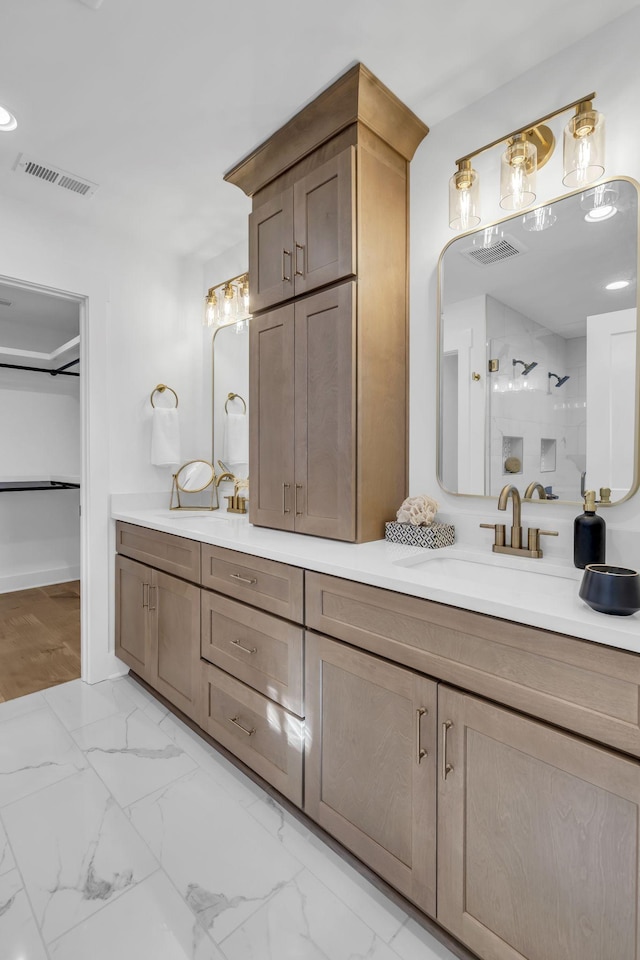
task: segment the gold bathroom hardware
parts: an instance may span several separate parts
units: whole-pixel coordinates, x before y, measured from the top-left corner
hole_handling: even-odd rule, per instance
[[[416,711],[416,761],[419,766],[422,759],[428,756],[427,750],[421,747],[421,735],[420,726],[422,717],[429,712],[425,708],[418,708]]]
[[[448,774],[454,770],[453,765],[447,762],[447,737],[449,729],[453,726],[453,722],[449,720],[442,723],[442,777],[443,781],[446,781]]]
[[[248,648],[243,646],[239,640],[231,640],[230,643],[240,650],[250,655],[257,653],[257,647]]]
[[[602,505],[607,504],[611,504],[611,488],[603,487],[599,489],[600,497],[599,503]]]
[[[227,512],[238,514],[246,514],[247,510],[246,506],[247,502],[247,498],[236,493],[232,495],[226,495],[225,498],[228,504],[227,508]]]
[[[525,500],[530,500],[534,498],[534,493],[537,492],[541,501],[547,499],[546,491],[540,482],[533,481],[526,488],[523,498]]]
[[[257,583],[257,579],[253,578],[246,578],[240,575],[241,574],[230,574],[230,578],[240,581],[247,584],[252,585]]]
[[[241,724],[237,717],[228,718],[230,723],[234,724],[237,727],[245,734],[250,737],[257,732],[255,728],[248,729]]]
[[[243,413],[246,414],[247,410],[246,402],[242,396],[234,392],[230,392],[227,397],[224,408],[226,414],[228,411],[228,403],[233,400],[236,399],[240,400],[243,405]]]
[[[513,520],[511,528],[511,543],[506,545],[506,524],[495,524],[481,523],[480,528],[495,529],[495,536],[494,543],[492,548],[493,552],[532,558],[542,558],[543,554],[540,544],[540,536],[558,536],[558,532],[544,530],[534,527],[527,530],[527,547],[522,546],[523,536],[523,529],[521,523],[521,500],[519,492],[515,486],[508,484],[503,487],[499,497],[498,504],[498,510],[506,510],[509,497],[511,497],[513,506]],[[527,489],[527,494],[540,485],[534,482]]]
[[[481,374],[477,372],[473,372],[472,375],[472,380],[476,382],[481,380]]]
[[[175,390],[162,382],[155,387],[150,396],[151,405],[155,408],[154,398],[155,392],[163,393],[167,390],[174,395],[175,399],[175,407],[177,408],[179,404],[178,396]]]

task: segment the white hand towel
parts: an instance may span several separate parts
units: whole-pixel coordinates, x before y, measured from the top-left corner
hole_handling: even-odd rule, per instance
[[[180,462],[180,434],[177,408],[163,408],[157,407],[153,409],[152,426],[151,461],[153,465],[162,466],[177,466]]]
[[[248,417],[245,413],[239,414],[228,413],[225,422],[224,451],[223,460],[230,465],[243,464],[248,463],[249,456]]]

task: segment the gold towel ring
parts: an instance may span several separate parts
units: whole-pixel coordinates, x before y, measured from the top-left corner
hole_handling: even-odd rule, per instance
[[[177,408],[179,403],[178,396],[176,391],[164,384],[160,383],[154,389],[150,396],[150,400],[151,404],[155,409],[154,398],[153,400],[155,392],[163,393],[166,389],[174,395],[176,401],[175,406]]]
[[[240,400],[243,405],[243,413],[246,414],[247,408],[245,400],[238,394],[232,392],[229,393],[224,407],[225,413],[228,413],[228,405],[229,401],[236,399]]]

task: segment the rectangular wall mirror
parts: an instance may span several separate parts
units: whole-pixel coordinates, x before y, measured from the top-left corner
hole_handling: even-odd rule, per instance
[[[213,422],[212,457],[216,473],[220,473],[219,460],[237,477],[242,480],[249,476],[248,451],[249,358],[249,321],[241,320],[220,327],[215,331],[212,342],[212,361],[213,367],[212,382]]]
[[[570,195],[456,239],[445,247],[439,262],[439,339],[438,479],[443,488],[454,494],[496,497],[507,482],[522,488],[538,480],[555,500],[579,502],[584,489],[610,488],[612,503],[628,498],[638,487],[639,379],[637,324],[638,226],[638,184],[622,177]]]

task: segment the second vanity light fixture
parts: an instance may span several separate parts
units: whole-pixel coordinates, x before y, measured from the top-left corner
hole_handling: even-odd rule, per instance
[[[249,283],[248,274],[245,273],[209,288],[205,300],[205,307],[203,325],[209,327],[222,326],[240,321],[248,321],[251,317],[249,310]]]
[[[481,219],[480,212],[479,178],[471,163],[471,159],[500,144],[507,145],[501,159],[500,186],[500,205],[503,209],[516,211],[529,207],[536,200],[536,173],[551,157],[555,144],[554,134],[544,122],[574,107],[576,112],[565,127],[563,146],[563,184],[574,189],[586,186],[601,178],[604,173],[604,116],[593,108],[594,92],[557,110],[470,153],[456,161],[457,170],[449,182],[449,223],[452,230],[465,231],[478,225]],[[530,225],[529,229],[541,229],[541,226]]]

